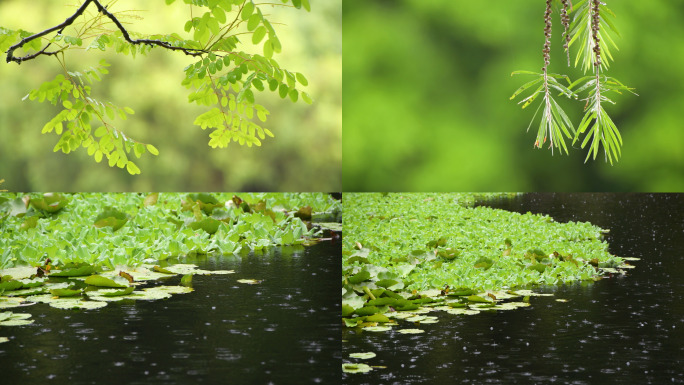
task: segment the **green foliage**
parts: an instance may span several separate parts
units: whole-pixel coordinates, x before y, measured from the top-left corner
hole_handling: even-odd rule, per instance
[[[157,156],[158,151],[153,145],[136,141],[114,126],[112,122],[117,116],[124,120],[135,111],[129,107],[119,107],[109,102],[96,100],[91,95],[91,85],[108,73],[108,63],[102,60],[99,66],[76,72],[67,70],[65,53],[72,49],[112,51],[134,57],[139,54],[147,54],[152,48],[160,47],[198,58],[197,62],[186,67],[182,84],[192,90],[187,101],[213,108],[197,117],[193,123],[204,129],[211,128],[209,144],[212,148],[222,148],[233,142],[249,146],[260,146],[265,137],[274,137],[273,132],[263,126],[269,113],[265,107],[256,103],[255,90],[276,92],[282,97],[297,103],[300,96],[307,103],[312,104],[312,98],[300,88],[308,85],[308,81],[303,74],[282,69],[273,55],[282,52],[282,46],[273,24],[261,10],[264,5],[255,3],[251,0],[219,0],[205,1],[183,0],[188,5],[191,17],[184,25],[185,38],[179,34],[139,36],[124,29],[118,18],[125,17],[125,13],[102,9],[90,16],[76,13],[80,18],[77,24],[66,24],[55,34],[47,33],[33,34],[23,31],[0,28],[0,48],[8,53],[7,61],[21,62],[42,55],[52,55],[58,59],[64,71],[26,96],[31,99],[63,106],[62,110],[44,126],[42,133],[54,132],[61,137],[53,150],[69,153],[83,146],[97,163],[106,158],[110,167],[126,168],[129,174],[140,174],[140,167],[129,158],[139,158],[147,152]],[[262,55],[240,51],[242,35],[249,35],[251,43],[261,48]],[[310,11],[309,0],[283,0],[280,5],[285,6],[290,2],[295,8]],[[26,56],[17,57],[14,53],[16,48],[22,48]],[[73,27],[72,36],[62,32],[69,26]],[[28,42],[17,43],[27,37],[31,38]],[[165,1],[169,6],[176,1]]]
[[[359,291],[364,286],[374,290],[377,281],[390,279],[403,281],[405,291],[439,289],[446,285],[477,290],[497,290],[533,284],[555,284],[568,281],[595,279],[601,275],[589,262],[595,258],[599,261],[616,261],[618,265],[622,261],[608,252],[600,229],[588,223],[556,223],[548,215],[521,214],[482,207],[469,208],[460,204],[460,194],[391,194],[384,197],[379,194],[364,193],[360,194],[345,194],[345,236],[343,242],[343,275],[350,288]],[[557,252],[558,256],[530,259],[528,250],[542,249]],[[526,268],[538,263],[548,263],[550,268],[543,275]],[[458,256],[452,259],[438,258],[439,250],[458,251]],[[445,240],[437,251],[431,251],[430,241],[437,238]]]
[[[609,60],[614,60],[610,48],[618,49],[610,33],[620,35],[609,17],[615,15],[606,5],[596,0],[581,0],[570,11],[567,7],[573,7],[567,2],[563,2],[564,12],[573,14],[572,24],[562,19],[566,29],[566,50],[579,45],[574,63],[575,67],[580,63],[585,74],[590,68],[594,68],[595,76],[585,76],[574,82],[565,75],[554,75],[546,73],[550,59],[551,14],[552,10],[551,2],[547,2],[544,56],[545,63],[541,73],[534,73],[527,71],[516,71],[512,74],[531,74],[537,76],[535,80],[525,83],[510,97],[513,99],[525,90],[533,89],[532,94],[519,102],[524,109],[535,100],[538,95],[543,94],[543,99],[533,117],[530,126],[534,122],[539,109],[543,106],[535,147],[540,148],[549,139],[549,148],[559,148],[561,153],[569,153],[563,137],[573,138],[573,144],[584,135],[581,145],[582,149],[591,142],[585,162],[591,157],[595,160],[601,146],[603,148],[606,159],[612,165],[621,155],[622,138],[616,126],[603,107],[603,102],[615,103],[604,94],[611,92],[634,91],[615,79],[602,75],[601,72],[608,69]],[[551,96],[551,91],[558,91],[562,95],[570,99],[578,99],[578,93],[587,91],[585,114],[576,130],[561,106]],[[568,86],[558,83],[559,78],[567,81]]]
[[[208,215],[191,196],[175,193],[159,194],[156,204],[141,194],[63,194],[69,200],[65,207],[53,215],[23,204],[23,195],[5,193],[0,196],[0,238],[0,268],[29,264],[39,266],[48,258],[55,264],[82,263],[112,268],[118,265],[136,266],[144,262],[189,258],[207,254],[238,254],[279,245],[306,245],[317,233],[294,215],[304,202],[318,212],[340,209],[340,203],[322,193],[298,194],[240,194],[249,210],[236,206],[231,193],[211,195],[218,204]],[[25,228],[24,224],[33,217],[33,226]],[[26,198],[39,199],[39,194],[29,194]]]

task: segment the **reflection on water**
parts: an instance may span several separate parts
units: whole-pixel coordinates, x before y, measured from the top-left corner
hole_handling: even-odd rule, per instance
[[[324,242],[297,251],[275,250],[268,254],[235,258],[210,259],[196,262],[203,270],[235,270],[235,274],[193,277],[194,292],[158,301],[114,302],[101,309],[85,311],[58,310],[43,304],[11,310],[33,314],[34,324],[20,327],[2,327],[0,335],[10,337],[10,342],[0,344],[1,383],[15,384],[46,383],[186,384],[205,383],[255,384],[338,383],[340,363],[339,324],[340,305],[330,299],[339,297],[340,258],[341,248],[339,243]],[[236,283],[240,278],[264,280],[258,286]],[[169,283],[178,284],[172,278]]]
[[[549,214],[558,221],[588,221],[611,230],[607,240],[614,255],[643,258],[626,277],[616,277],[585,285],[577,284],[544,288],[540,291],[555,293],[554,297],[533,297],[529,308],[459,317],[437,313],[440,323],[419,326],[426,333],[410,336],[394,332],[357,334],[349,331],[344,332],[343,356],[345,362],[360,362],[348,358],[350,353],[373,351],[378,357],[362,361],[367,364],[388,366],[366,374],[343,374],[343,382],[351,384],[536,383],[600,384],[607,383],[649,384],[684,383],[684,375],[679,358],[684,356],[684,264],[681,259],[684,248],[684,195],[606,194],[526,194],[518,198],[496,201],[488,205],[515,211]],[[556,302],[557,298],[568,299],[566,303]]]

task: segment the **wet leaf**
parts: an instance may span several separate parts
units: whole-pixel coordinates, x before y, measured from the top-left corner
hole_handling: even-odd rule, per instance
[[[50,276],[59,277],[68,277],[83,276],[87,276],[92,274],[96,272],[96,268],[89,264],[79,264],[73,267],[65,268],[59,271],[51,273]]]
[[[382,314],[373,314],[373,315],[365,317],[364,322],[387,323],[392,321],[388,318],[388,317]]]
[[[12,308],[21,306],[22,304],[25,300],[24,298],[12,297],[0,297],[0,309]]]
[[[90,285],[102,287],[125,288],[129,286],[128,284],[129,282],[125,279],[120,277],[116,277],[113,279],[107,278],[100,275],[93,275],[85,278],[85,283]]]
[[[365,352],[363,353],[352,353],[348,356],[351,358],[364,359],[368,359],[376,357],[376,354],[372,352]]]
[[[129,218],[126,214],[122,212],[110,207],[106,207],[95,219],[94,226],[99,228],[106,227],[112,227],[112,230],[115,231],[119,229],[126,224]]]
[[[208,217],[201,220],[190,223],[189,225],[193,230],[197,230],[201,229],[210,234],[213,234],[217,232],[219,227],[222,222],[210,217]]]
[[[41,198],[31,199],[30,204],[37,209],[42,210],[49,213],[55,213],[60,210],[67,205],[68,201],[63,195],[56,193],[45,193]]]
[[[404,334],[419,334],[424,333],[424,330],[418,329],[401,329],[397,332]]]
[[[0,292],[5,292],[19,289],[23,287],[23,285],[20,281],[14,280],[8,280],[10,281],[0,282]]]
[[[193,274],[187,274],[182,277],[180,283],[184,286],[191,286],[192,284],[192,282]]]
[[[342,368],[344,373],[366,373],[371,371],[372,369],[371,367],[365,364],[361,364],[343,363]]]
[[[109,297],[122,296],[130,294],[134,291],[135,287],[131,286],[123,289],[102,289],[95,291],[96,295],[100,296]]]
[[[48,291],[54,296],[63,297],[69,297],[80,296],[82,292],[81,290],[77,290],[69,289],[63,288],[65,289],[52,289]]]
[[[238,279],[237,282],[247,284],[254,285],[252,284],[257,284],[261,283],[261,280],[251,279]]]
[[[390,326],[367,326],[362,329],[366,331],[380,332],[392,330]]]
[[[177,274],[173,272],[172,272],[167,269],[161,267],[157,265],[156,264],[153,268],[154,271],[157,272],[167,274]]]

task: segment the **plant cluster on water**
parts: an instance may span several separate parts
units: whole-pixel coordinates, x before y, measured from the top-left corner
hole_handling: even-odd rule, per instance
[[[346,326],[376,327],[378,323],[392,323],[389,316],[397,316],[396,312],[417,311],[423,306],[441,307],[462,314],[473,314],[484,305],[492,310],[524,306],[525,302],[503,306],[502,299],[530,296],[529,292],[520,290],[535,285],[552,285],[567,282],[596,280],[608,274],[622,273],[628,266],[622,258],[611,255],[602,236],[605,231],[589,223],[576,222],[558,223],[548,216],[528,213],[522,214],[485,207],[469,207],[463,203],[473,199],[466,194],[345,194],[345,211],[343,249],[343,274],[342,278],[343,304],[342,314]]]

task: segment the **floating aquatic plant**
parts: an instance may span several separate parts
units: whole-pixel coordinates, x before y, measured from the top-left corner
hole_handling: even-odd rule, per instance
[[[420,324],[439,322],[436,316],[426,316],[427,312],[442,311],[455,315],[474,315],[484,311],[508,310],[529,306],[529,297],[539,294],[523,288],[536,285],[551,285],[576,281],[594,281],[610,274],[624,274],[629,265],[622,258],[611,255],[603,238],[605,231],[588,223],[577,222],[559,223],[544,215],[516,213],[484,207],[471,207],[461,203],[474,201],[459,194],[345,194],[345,236],[343,240],[342,314],[344,326],[361,328],[365,331],[387,331],[401,320]]]

